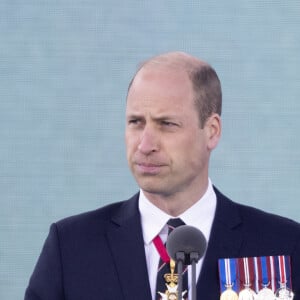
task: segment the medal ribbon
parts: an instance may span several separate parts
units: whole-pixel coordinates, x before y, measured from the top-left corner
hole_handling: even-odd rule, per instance
[[[257,293],[264,288],[268,287],[270,289],[274,291],[275,290],[274,286],[275,280],[273,263],[271,267],[271,262],[273,257],[268,256],[264,256],[260,257],[253,257],[254,269],[254,286],[253,290]]]
[[[261,283],[263,287],[267,286],[270,282],[270,277],[268,273],[267,263],[267,259],[264,255],[264,257],[261,257],[261,268],[262,274],[261,279]]]
[[[284,285],[289,288],[292,289],[290,280],[291,278],[290,258],[289,256],[280,255],[282,256],[276,256],[275,259],[275,264],[277,279],[277,283],[279,280],[280,285]]]
[[[166,248],[163,243],[159,235],[157,235],[153,240],[153,242],[161,258],[165,263],[169,263],[170,262],[170,258],[167,252]]]
[[[219,268],[220,284],[221,294],[225,291],[228,286],[233,286],[233,288],[237,293],[244,288],[240,285],[240,283],[246,287],[253,284],[253,290],[257,292],[257,293],[265,287],[267,287],[274,292],[283,285],[292,290],[291,273],[290,256],[280,255],[282,256],[268,256],[244,258],[235,258],[219,259]]]
[[[236,266],[236,260],[233,258],[228,258],[224,259],[219,259],[219,266],[220,280],[221,292],[225,291],[227,287],[233,286],[231,287],[236,291],[237,291],[237,287],[235,286],[236,280],[236,271],[237,273]]]
[[[274,292],[276,289],[276,283],[274,261],[274,256],[269,256],[268,258],[267,256],[268,265],[266,266],[270,268],[271,280],[271,287]]]
[[[254,281],[255,286],[254,289],[257,293],[259,290],[259,276],[258,261],[258,257],[254,257],[253,259],[254,267],[254,276],[255,282]]]
[[[276,282],[274,270],[274,257],[272,256],[263,256],[258,258],[258,277],[259,289],[257,290],[260,290],[267,287],[273,291],[274,293],[276,289]]]
[[[286,273],[285,264],[284,257],[282,256],[278,256],[279,264],[279,271],[280,279],[280,283],[285,284],[286,284]]]
[[[240,279],[243,284],[245,287],[249,287],[253,284],[254,280],[254,262],[253,257],[251,258],[246,257],[238,259],[239,268],[240,272]]]

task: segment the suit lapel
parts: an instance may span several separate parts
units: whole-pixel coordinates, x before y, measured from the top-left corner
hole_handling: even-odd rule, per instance
[[[238,209],[235,204],[224,196],[217,190],[215,189],[217,197],[217,205],[216,212],[209,241],[200,276],[197,285],[197,291],[199,299],[201,298],[218,299],[220,298],[220,291],[218,267],[218,258],[238,257],[241,248],[242,242],[241,220]]]
[[[107,232],[107,237],[119,276],[121,287],[125,300],[142,299],[151,300],[151,292],[149,282],[145,255],[144,244],[140,220],[140,216],[138,210],[138,195],[135,195],[134,197],[124,203],[120,209],[112,218],[112,223]]]
[[[107,237],[119,276],[120,284],[125,300],[142,299],[147,300],[151,300],[151,292],[149,283],[142,231],[138,209],[138,195],[136,195],[125,202],[111,219],[111,225],[108,229],[107,233]],[[218,258],[238,257],[243,242],[241,226],[241,220],[237,206],[215,189],[217,197],[217,207],[210,237],[200,276],[197,285],[197,290],[198,298],[208,298],[213,300],[220,298],[220,292],[218,268]]]

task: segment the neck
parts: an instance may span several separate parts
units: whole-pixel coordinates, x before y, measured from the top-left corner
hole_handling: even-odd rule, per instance
[[[203,184],[199,185],[199,189],[196,191],[182,192],[180,191],[176,193],[171,195],[157,194],[147,192],[143,190],[144,193],[148,200],[157,207],[166,213],[171,216],[176,217],[180,215],[195,204],[205,193],[208,187],[208,178]]]

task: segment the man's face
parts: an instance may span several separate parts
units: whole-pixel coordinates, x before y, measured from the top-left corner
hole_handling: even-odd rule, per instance
[[[207,180],[208,174],[208,163],[210,150],[207,144],[208,136],[206,126],[201,130],[200,126],[199,115],[195,107],[193,88],[188,76],[184,71],[172,70],[161,67],[154,68],[149,67],[140,71],[134,81],[128,94],[126,112],[126,137],[127,157],[130,168],[140,188],[146,193],[159,195],[167,197],[172,196],[179,192],[197,191],[201,180]]]

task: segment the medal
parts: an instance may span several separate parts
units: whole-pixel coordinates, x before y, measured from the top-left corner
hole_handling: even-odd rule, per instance
[[[223,292],[222,293],[220,297],[220,300],[238,300],[238,295],[232,288],[232,286],[226,286],[226,290]]]
[[[166,264],[170,263],[170,273],[168,273],[164,274],[164,278],[166,287],[167,288],[164,292],[160,291],[156,292],[161,296],[161,300],[185,300],[183,296],[187,296],[187,290],[183,291],[182,292],[182,296],[178,298],[178,277],[179,277],[177,273],[175,273],[175,262],[172,258],[171,260],[164,245],[160,237],[156,236],[153,241],[154,244],[161,258]]]
[[[264,288],[260,290],[257,296],[257,300],[275,300],[275,296],[274,292],[270,289],[266,287],[264,287]]]
[[[221,293],[220,300],[238,300],[238,296],[236,292],[236,291],[233,290],[233,287],[236,281],[236,263],[235,259],[220,259],[219,262],[220,277],[221,285],[223,292]],[[223,289],[226,288],[226,290]]]
[[[241,300],[255,300],[257,295],[256,294],[250,287],[252,282],[254,281],[254,271],[253,258],[250,260],[251,259],[246,257],[239,260],[240,279],[243,283],[244,287],[245,288],[240,291],[238,299]]]
[[[181,298],[178,298],[178,293],[177,289],[178,285],[177,286],[178,280],[178,275],[179,274],[175,273],[175,261],[172,259],[170,259],[170,273],[166,273],[164,276],[166,283],[167,290],[165,290],[165,293],[159,292],[158,290],[158,293],[161,297],[162,300],[184,300],[184,298],[182,298],[186,295],[187,291],[186,290],[182,292],[182,294]]]
[[[257,296],[255,292],[249,287],[245,287],[244,289],[240,291],[238,298],[238,300],[255,300]]]
[[[276,292],[275,294],[275,298],[278,300],[293,300],[294,296],[294,294],[291,289],[287,288],[285,283],[280,283],[281,286],[280,287]]]
[[[219,259],[219,271],[221,295],[220,300],[294,300],[294,295],[291,283],[291,273],[290,256],[284,255],[279,256],[271,256]]]

